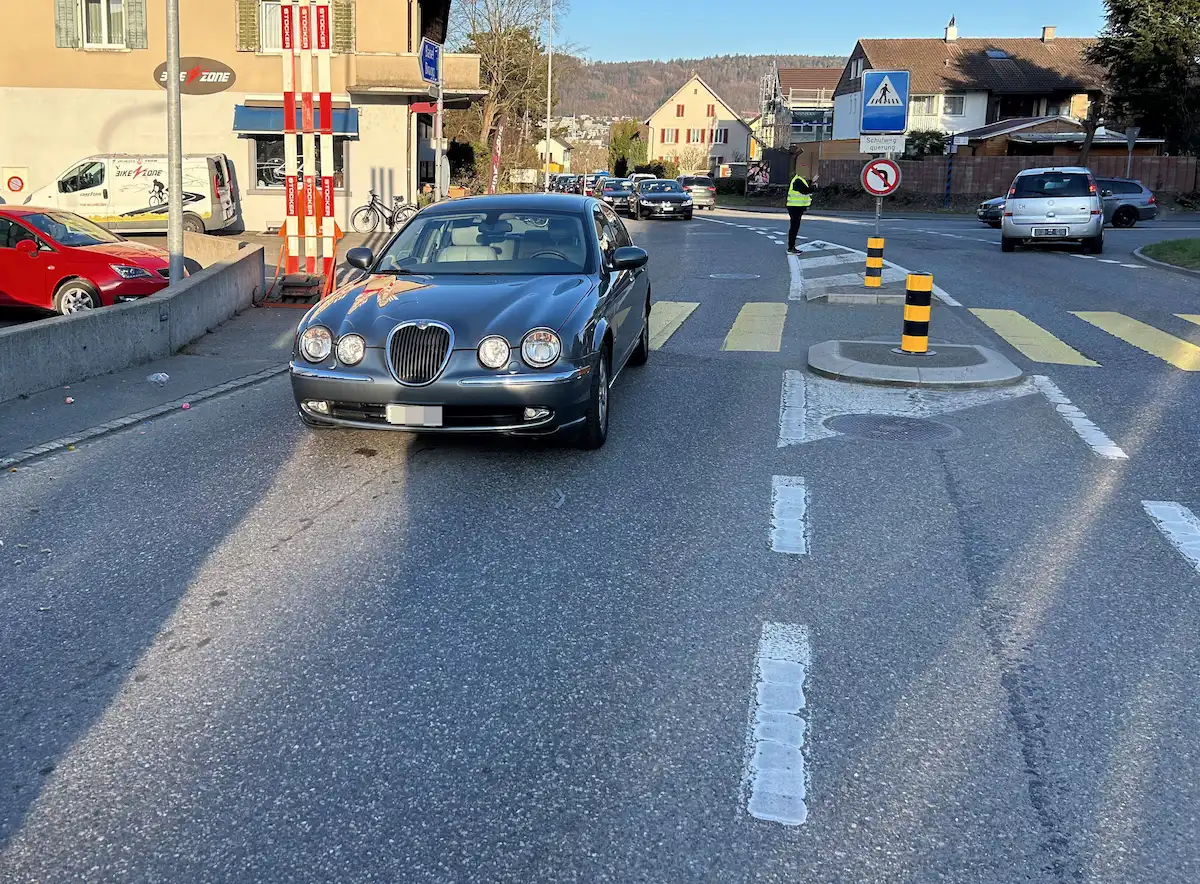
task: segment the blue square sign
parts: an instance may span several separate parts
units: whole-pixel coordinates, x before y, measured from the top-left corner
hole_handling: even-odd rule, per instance
[[[872,70],[862,73],[862,110],[860,130],[862,134],[901,134],[906,131],[910,83],[909,71],[880,71]]]
[[[437,85],[441,80],[440,61],[442,45],[423,37],[420,47],[420,59],[422,80],[432,85]]]

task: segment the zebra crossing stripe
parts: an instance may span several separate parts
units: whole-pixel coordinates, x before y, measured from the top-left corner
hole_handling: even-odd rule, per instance
[[[1037,362],[1094,367],[1099,367],[1098,363],[1086,357],[1017,311],[1012,310],[972,308],[970,312],[980,319],[1026,357]]]
[[[1110,334],[1184,371],[1200,371],[1200,347],[1120,313],[1101,311],[1072,311],[1073,315]]]
[[[650,349],[659,350],[700,305],[696,302],[655,301],[651,306],[650,323]]]

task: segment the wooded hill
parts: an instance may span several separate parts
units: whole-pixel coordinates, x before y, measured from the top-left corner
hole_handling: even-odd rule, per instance
[[[770,71],[773,63],[781,67],[844,67],[845,58],[833,56],[783,55],[731,55],[696,59],[675,59],[667,61],[593,62],[570,56],[555,56],[555,80],[559,99],[555,115],[588,114],[595,117],[625,117],[646,118],[694,73],[698,74],[727,102],[738,112],[748,117],[758,114],[760,78]]]

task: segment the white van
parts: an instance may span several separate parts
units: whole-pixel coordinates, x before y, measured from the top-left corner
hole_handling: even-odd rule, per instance
[[[71,166],[52,184],[34,191],[26,200],[25,204],[69,210],[115,231],[165,232],[167,228],[168,166],[166,156],[110,155],[91,156]],[[183,226],[186,231],[198,233],[223,229],[231,225],[237,218],[228,159],[222,154],[183,157]]]

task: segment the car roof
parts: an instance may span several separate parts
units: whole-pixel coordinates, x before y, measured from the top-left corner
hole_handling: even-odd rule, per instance
[[[4,204],[0,206],[0,214],[6,214],[16,216],[54,211],[64,211],[61,209],[56,209],[45,207],[26,205],[12,205]]]
[[[593,198],[576,195],[553,193],[532,193],[528,194],[504,194],[486,195],[448,200],[426,208],[422,214],[440,214],[461,211],[548,211],[585,213],[595,201]]]
[[[1017,173],[1017,177],[1021,177],[1034,174],[1039,174],[1047,172],[1064,172],[1086,174],[1091,174],[1091,170],[1085,167],[1073,166],[1065,166],[1061,167],[1055,166],[1053,167],[1035,168],[1022,170]]]

